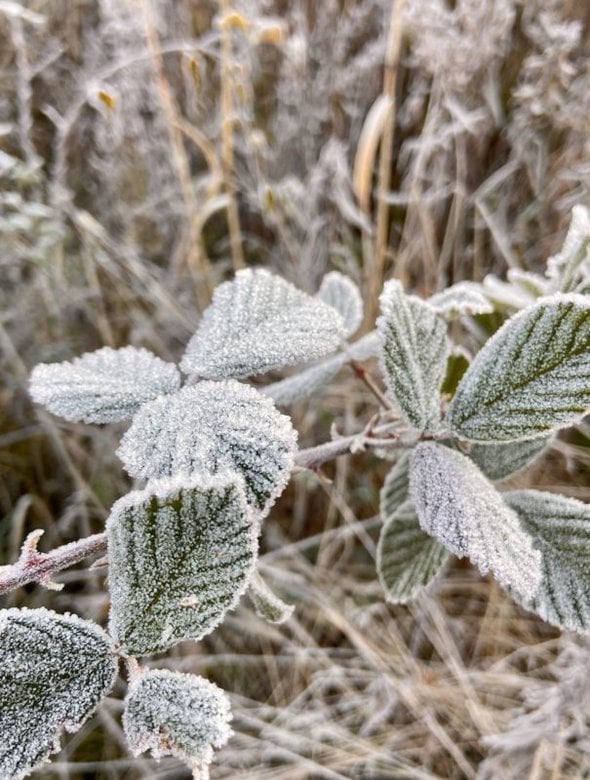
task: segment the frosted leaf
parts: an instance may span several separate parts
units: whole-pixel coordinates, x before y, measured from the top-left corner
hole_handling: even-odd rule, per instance
[[[551,296],[510,318],[481,349],[464,376],[449,407],[447,420],[456,434],[471,441],[514,441],[544,436],[553,430],[573,424],[583,416],[590,406],[590,300],[577,294]]]
[[[385,592],[387,601],[393,603],[404,603],[414,598],[422,589],[430,584],[442,570],[450,558],[450,554],[435,538],[424,532],[420,526],[412,501],[405,501],[392,515],[385,515],[383,505],[381,511],[384,522],[378,543],[376,565],[380,582]]]
[[[401,455],[389,472],[381,489],[380,494],[380,512],[384,521],[391,517],[397,510],[400,506],[408,500],[409,496],[410,451]]]
[[[588,276],[590,272],[590,212],[583,205],[576,205],[572,210],[572,216],[570,226],[561,251],[548,259],[546,275],[552,282],[553,289],[567,292],[576,289],[580,282],[588,281]]]
[[[428,302],[440,316],[447,320],[451,320],[463,316],[470,316],[492,312],[494,309],[487,296],[483,293],[481,285],[471,282],[460,282],[428,298]]]
[[[230,701],[224,691],[216,685],[197,675],[161,670],[154,670],[141,673],[131,681],[125,701],[125,707],[122,720],[125,735],[133,755],[138,756],[149,749],[156,761],[165,756],[173,756],[185,762],[192,770],[196,779],[205,780],[209,776],[208,767],[213,758],[213,749],[224,747],[232,733],[229,724],[232,718]]]
[[[467,457],[440,444],[422,443],[417,446],[413,454],[410,477],[411,493],[422,530],[432,535],[451,552],[460,558],[468,557],[485,575],[489,570],[503,586],[511,587],[532,598],[538,590],[541,577],[541,555],[533,546],[533,540],[522,527],[516,514],[504,503],[500,494]]]
[[[93,352],[85,354],[69,362],[36,365],[31,375],[30,393],[35,402],[41,404],[53,413],[73,422],[100,423],[114,422],[132,417],[141,405],[162,395],[173,393],[180,385],[180,375],[175,365],[165,362],[146,349],[130,347],[115,350],[108,346]]]
[[[513,475],[530,465],[540,454],[548,444],[550,437],[544,437],[502,444],[474,444],[467,454],[487,477],[494,481],[501,480]]]
[[[352,360],[357,361],[366,360],[376,355],[379,349],[379,340],[376,332],[371,332],[348,347],[342,352],[311,365],[294,375],[260,388],[261,392],[269,396],[279,405],[287,405],[296,401],[309,397],[326,384],[339,372],[341,368]]]
[[[511,508],[517,512],[524,528],[535,537],[535,543],[542,556],[542,580],[540,589],[534,598],[527,598],[516,592],[511,593],[524,607],[536,613],[543,619],[559,627],[586,633],[590,633],[590,505],[574,499],[535,490],[521,490],[504,493],[503,498]]]
[[[323,279],[317,297],[337,310],[342,317],[346,330],[346,336],[350,336],[357,331],[363,320],[363,303],[359,288],[350,278],[338,272],[329,272]]]
[[[9,609],[0,611],[0,732],[0,778],[16,780],[27,776],[35,766],[46,762],[52,753],[60,751],[60,741],[64,731],[75,733],[92,713],[100,701],[111,689],[115,679],[117,667],[108,636],[99,626],[72,615],[63,615],[41,608],[37,609]]]
[[[432,432],[438,429],[440,417],[440,389],[445,373],[448,349],[445,323],[429,304],[414,296],[406,295],[397,279],[386,283],[380,299],[382,315],[378,320],[377,327],[381,341],[381,365],[385,380],[404,418],[418,430]]]
[[[174,395],[156,400],[144,406],[135,417],[117,452],[129,475],[140,478],[157,478],[197,472],[215,474],[221,471],[238,471],[244,479],[248,501],[265,513],[287,484],[294,461],[296,446],[296,433],[289,418],[277,411],[271,400],[263,396],[253,388],[233,380],[218,382],[203,381],[194,386],[184,388]]]
[[[238,271],[233,281],[224,283],[216,288],[211,305],[205,311],[197,331],[190,341],[180,366],[188,374],[210,379],[239,378],[261,373],[318,358],[336,350],[346,335],[346,329],[341,316],[333,307],[299,290],[289,283],[263,269]]]
[[[240,478],[236,475],[219,475],[215,477],[195,477],[154,482],[146,490],[132,492],[115,503],[107,522],[109,577],[111,595],[110,632],[127,654],[144,655],[163,651],[185,639],[198,640],[212,631],[222,620],[227,611],[235,606],[246,588],[257,557],[259,525],[246,501]]]
[[[485,277],[482,284],[484,292],[493,305],[495,309],[515,309],[519,310],[534,304],[537,298],[546,292],[535,293],[529,288],[500,280],[495,275],[491,274]],[[541,276],[537,277],[539,285],[543,285],[545,281]]]
[[[257,614],[262,618],[267,621],[274,624],[280,624],[287,621],[292,615],[294,611],[294,606],[285,603],[273,592],[260,575],[258,571],[254,571],[251,577],[248,590],[248,595],[254,606]]]

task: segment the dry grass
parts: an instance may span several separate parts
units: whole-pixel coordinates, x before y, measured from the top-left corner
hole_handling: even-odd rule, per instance
[[[25,533],[44,527],[46,549],[101,529],[110,504],[130,487],[113,453],[122,429],[71,426],[32,408],[26,393],[28,371],[38,361],[61,359],[104,345],[145,345],[167,359],[178,359],[213,286],[241,263],[269,265],[305,289],[315,290],[326,269],[339,268],[361,283],[370,269],[371,308],[381,275],[395,274],[422,293],[512,266],[537,269],[560,244],[571,204],[590,201],[590,12],[581,3],[552,0],[406,0],[398,60],[392,41],[390,0],[242,0],[217,4],[210,0],[0,0],[0,375],[0,551],[4,561],[14,560]],[[359,454],[330,465],[321,476],[299,474],[265,525],[263,564],[268,577],[296,607],[295,616],[280,629],[262,623],[246,603],[200,645],[185,644],[155,663],[206,674],[232,693],[236,735],[213,769],[213,778],[493,778],[551,780],[590,776],[588,643],[552,629],[517,607],[496,585],[456,562],[436,591],[407,608],[386,607],[374,572],[377,496],[387,465]],[[177,763],[134,760],[127,756],[119,723],[121,687],[39,778],[184,778]],[[304,444],[326,440],[333,420],[341,431],[355,432],[371,414],[372,396],[346,371],[315,400],[292,410]],[[103,571],[82,569],[62,573],[66,588],[60,595],[29,587],[10,596],[6,604],[70,609],[104,624],[108,608]],[[526,477],[529,482],[588,500],[589,428],[581,426]],[[395,134],[380,103],[387,52],[398,82],[386,79],[385,95],[396,89]],[[380,132],[393,139],[392,164],[379,150]]]

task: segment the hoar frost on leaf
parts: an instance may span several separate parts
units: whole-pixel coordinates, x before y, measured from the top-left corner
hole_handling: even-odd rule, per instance
[[[185,639],[199,640],[219,625],[227,611],[235,606],[246,589],[257,558],[259,527],[258,521],[246,501],[241,478],[235,474],[221,474],[215,477],[179,478],[154,482],[146,490],[132,492],[115,503],[107,522],[109,577],[111,596],[110,631],[126,653],[133,655],[145,655],[163,651]]]
[[[100,701],[111,690],[117,671],[117,666],[109,638],[99,626],[72,615],[63,615],[42,608],[38,609],[9,609],[0,611],[0,749],[0,778],[16,780],[27,776],[34,767],[47,761],[52,753],[59,751],[63,731],[75,733],[92,713]]]
[[[501,444],[473,444],[467,454],[487,477],[493,481],[502,480],[514,475],[534,462],[547,446],[551,437],[546,437]]]
[[[214,748],[222,748],[232,734],[229,724],[232,718],[230,702],[224,691],[214,684],[199,676],[164,670],[156,670],[141,673],[131,681],[125,704],[123,719],[124,734],[135,757],[148,750],[156,760],[169,755],[184,761],[191,769],[195,778],[206,780],[209,776],[208,767],[212,760]]]
[[[493,307],[489,300],[482,290],[481,285],[471,282],[460,282],[432,296],[427,301],[436,311],[442,317],[448,321],[463,316],[471,316],[493,312]]]
[[[356,284],[348,277],[338,272],[330,272],[323,279],[317,297],[338,311],[344,322],[347,336],[351,335],[357,331],[361,324],[363,317],[363,304],[360,291]]]
[[[187,374],[209,379],[240,378],[319,358],[337,349],[347,333],[342,317],[332,306],[299,290],[289,283],[263,269],[247,269],[238,272],[233,281],[224,283],[216,288],[211,304],[204,313],[196,333],[190,341],[180,366]]]
[[[538,591],[541,579],[541,554],[533,547],[533,539],[522,526],[516,513],[503,502],[502,496],[467,457],[442,445],[428,442],[419,444],[413,453],[410,477],[411,494],[422,529],[434,536],[451,552],[460,558],[467,557],[485,574],[490,571],[502,585],[513,588],[531,599]]]
[[[173,396],[158,399],[143,407],[124,436],[117,452],[129,474],[135,477],[153,479],[181,474],[202,473],[214,474],[229,470],[239,472],[244,479],[248,501],[263,512],[267,512],[277,496],[282,492],[288,482],[296,448],[296,433],[289,418],[279,413],[271,401],[251,387],[233,380],[218,382],[203,381],[194,386],[184,388]]]
[[[447,419],[456,435],[471,441],[515,441],[545,436],[553,430],[573,424],[580,419],[590,407],[590,300],[580,295],[554,295],[542,300],[509,319],[484,346],[477,355],[461,381],[449,408]]]
[[[536,613],[545,620],[559,627],[590,634],[590,505],[575,499],[536,490],[517,490],[503,494],[504,500],[518,515],[523,526],[535,539],[535,543],[542,556],[542,579],[540,588],[533,598],[528,598],[517,591],[511,593],[524,607]]]
[[[267,621],[274,624],[280,624],[287,621],[293,613],[294,607],[284,602],[274,593],[261,576],[258,571],[254,571],[251,577],[248,590],[248,595],[254,606],[257,614],[262,618]]]
[[[548,259],[546,275],[555,291],[570,292],[590,285],[590,213],[587,208],[581,205],[576,205],[572,210],[571,223],[561,251]]]
[[[397,279],[386,283],[380,299],[382,315],[378,320],[377,325],[381,341],[381,361],[383,376],[404,418],[418,430],[432,432],[438,429],[440,418],[440,390],[445,374],[448,349],[446,325],[429,304],[414,296],[406,295]]]
[[[381,489],[380,494],[380,513],[384,521],[395,513],[400,506],[408,500],[409,496],[410,453],[406,452],[400,456],[389,472]]]
[[[37,365],[31,374],[30,393],[34,401],[44,406],[53,413],[71,422],[102,423],[114,422],[132,417],[141,405],[158,397],[176,391],[180,385],[180,375],[175,365],[162,360],[146,349],[130,347],[119,349],[106,347],[79,357],[70,362]]]

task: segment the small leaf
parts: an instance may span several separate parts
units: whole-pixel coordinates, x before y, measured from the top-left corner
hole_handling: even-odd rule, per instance
[[[435,539],[421,529],[412,501],[406,501],[391,515],[385,514],[383,504],[381,511],[384,521],[377,548],[377,558],[376,562],[379,579],[385,592],[387,601],[394,603],[404,603],[414,598],[421,590],[432,582],[448,562],[451,554]]]
[[[440,390],[445,374],[448,348],[447,344],[446,325],[429,304],[414,296],[406,295],[397,279],[387,282],[380,299],[382,314],[377,324],[381,342],[381,361],[384,378],[405,419],[420,431],[433,432],[438,429],[440,418]]]
[[[199,676],[164,670],[154,670],[142,673],[132,680],[125,702],[123,717],[124,732],[133,755],[137,756],[148,750],[156,760],[169,755],[184,761],[193,771],[193,777],[208,780],[208,767],[213,758],[213,749],[224,747],[232,733],[229,724],[232,718],[230,702],[224,691],[214,684]]]
[[[51,754],[60,751],[60,741],[64,731],[74,733],[81,727],[113,685],[117,671],[117,665],[108,636],[99,626],[72,615],[63,615],[42,608],[38,609],[9,609],[0,611],[0,730],[2,737],[0,748],[0,778],[16,780],[27,776],[35,766],[46,762]]]
[[[570,425],[582,418],[590,406],[590,301],[579,295],[569,294],[547,298],[510,318],[483,347],[464,376],[450,405],[447,420],[456,434],[470,441],[515,441],[545,436],[553,430]]]
[[[238,475],[220,475],[216,477],[167,480],[152,483],[146,490],[133,492],[116,502],[107,523],[109,575],[112,605],[110,619],[111,634],[129,655],[144,655],[160,652],[185,639],[198,640],[212,631],[222,620],[227,611],[235,606],[246,588],[257,557],[259,525],[247,504]]]
[[[363,317],[363,304],[360,291],[356,284],[348,277],[338,272],[330,272],[323,279],[317,297],[338,311],[344,322],[347,336],[351,335],[357,331],[361,324]]]
[[[205,312],[197,331],[189,343],[181,364],[182,370],[191,375],[211,379],[240,378],[315,359],[334,351],[346,336],[346,330],[341,316],[333,307],[296,289],[293,285],[263,269],[238,271],[233,281],[222,284],[215,289],[212,303]]]
[[[284,602],[278,597],[274,593],[262,578],[258,571],[254,571],[251,577],[249,585],[248,594],[255,608],[256,612],[260,617],[269,622],[275,624],[280,624],[287,621],[293,613],[294,607]]]
[[[195,386],[184,388],[172,396],[155,400],[141,409],[123,438],[117,453],[131,476],[148,479],[195,473],[215,474],[221,471],[238,471],[244,479],[248,501],[265,513],[287,484],[294,461],[296,434],[289,418],[277,411],[270,399],[264,397],[253,388],[233,380],[219,382],[202,381]]]
[[[487,477],[494,481],[502,480],[519,472],[531,464],[541,453],[546,447],[551,437],[545,437],[502,444],[474,444],[467,454]]]
[[[385,521],[393,515],[402,504],[406,502],[409,498],[410,453],[408,452],[402,454],[389,472],[380,492],[380,512],[382,517]]]
[[[467,557],[485,574],[490,570],[502,586],[512,587],[532,599],[539,587],[541,578],[540,553],[533,548],[532,538],[522,527],[516,514],[504,503],[500,494],[467,457],[442,445],[431,443],[422,443],[417,446],[413,455],[410,477],[411,493],[422,529],[435,537],[451,552],[460,558]]]
[[[440,316],[447,320],[452,320],[462,316],[471,316],[493,312],[494,308],[483,291],[481,285],[466,281],[455,284],[443,291],[432,296],[428,300],[428,304],[432,306]]]
[[[561,251],[548,259],[546,277],[551,280],[554,289],[566,292],[576,289],[580,283],[588,282],[588,275],[590,271],[590,211],[582,205],[573,206],[571,223]]]
[[[528,598],[517,592],[511,593],[524,607],[536,613],[543,619],[559,627],[586,633],[590,633],[590,506],[578,500],[535,490],[521,490],[503,493],[504,500],[518,515],[524,528],[535,538],[535,543],[542,556],[542,580],[540,588],[534,598]]]
[[[51,412],[71,422],[102,423],[114,422],[132,417],[141,405],[162,395],[173,393],[180,385],[180,375],[175,365],[162,360],[143,348],[126,347],[118,350],[105,347],[94,352],[84,354],[70,362],[36,365],[31,375],[30,393],[35,402],[43,405]]]

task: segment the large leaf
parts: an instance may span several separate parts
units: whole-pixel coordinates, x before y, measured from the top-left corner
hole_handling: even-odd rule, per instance
[[[216,477],[169,480],[154,483],[145,490],[130,493],[115,504],[107,523],[109,576],[112,604],[110,618],[111,633],[129,655],[142,655],[160,652],[185,639],[197,640],[209,633],[221,622],[227,611],[235,606],[246,588],[257,557],[259,525],[247,504],[240,480],[236,475],[220,475]]]
[[[347,334],[340,313],[320,299],[309,296],[284,280],[262,269],[246,269],[237,273],[234,280],[220,285],[215,290],[212,303],[205,311],[197,331],[190,341],[181,364],[182,369],[190,375],[213,379],[248,376],[318,358],[336,349]]]
[[[232,718],[230,703],[225,693],[216,685],[199,676],[163,670],[142,672],[131,681],[125,704],[123,719],[124,732],[133,754],[137,756],[148,749],[156,760],[169,754],[187,763],[197,779],[206,780],[214,749],[224,747],[232,732],[229,724]]]
[[[501,480],[514,475],[528,466],[538,457],[548,444],[550,437],[545,437],[502,444],[473,444],[468,453],[470,458],[488,478],[494,481]]]
[[[586,633],[590,632],[590,505],[574,499],[535,490],[521,490],[504,493],[504,499],[511,508],[517,512],[524,528],[535,537],[535,543],[542,556],[542,569],[543,575],[540,589],[533,599],[527,598],[517,592],[513,594],[525,607],[537,613],[545,620],[557,626]]]
[[[323,279],[317,297],[337,310],[343,319],[347,336],[351,335],[357,331],[362,321],[363,315],[363,304],[361,295],[358,287],[350,278],[338,272],[330,272]]]
[[[253,388],[233,380],[221,382],[201,382],[192,387],[187,387],[172,396],[155,400],[141,409],[123,439],[117,452],[129,474],[141,478],[160,478],[179,474],[204,473],[215,474],[221,471],[237,471],[244,477],[248,501],[265,513],[288,482],[296,447],[296,435],[289,418],[279,413],[270,399],[264,397]]]
[[[6,780],[26,777],[35,766],[47,761],[50,755],[60,750],[60,741],[64,731],[72,733],[78,730],[113,685],[117,669],[115,658],[108,636],[99,626],[72,615],[63,615],[42,608],[38,609],[10,609],[0,611],[0,734],[0,777]]]
[[[141,405],[160,396],[174,392],[180,385],[180,375],[175,365],[163,361],[144,348],[127,347],[117,350],[107,347],[83,355],[70,362],[37,365],[31,375],[30,393],[34,401],[45,406],[48,410],[71,422],[104,423],[113,422],[132,417]]]
[[[471,316],[493,312],[493,307],[483,290],[482,285],[465,281],[456,284],[430,297],[428,302],[437,312],[441,316],[448,320],[452,320],[462,316]]]
[[[513,588],[531,598],[537,593],[541,578],[541,555],[534,548],[532,538],[521,525],[517,515],[504,502],[501,495],[466,456],[443,445],[427,442],[418,445],[413,454],[410,478],[411,493],[421,526],[428,533],[434,536],[450,551],[459,557],[467,557],[485,574],[490,570],[502,585]]]
[[[404,603],[412,599],[425,587],[431,584],[449,560],[451,554],[435,539],[421,529],[412,501],[406,501],[391,515],[385,514],[383,506],[381,510],[384,522],[377,548],[377,571],[388,601],[392,603]]]
[[[445,374],[448,348],[445,323],[429,304],[414,296],[406,295],[400,283],[396,280],[387,281],[380,299],[382,314],[377,324],[381,342],[381,362],[384,378],[404,418],[418,430],[431,432],[438,429],[440,418],[440,390]]]
[[[475,441],[515,441],[545,436],[553,430],[573,424],[583,416],[590,406],[590,299],[574,294],[549,297],[509,319],[485,345],[476,357],[464,376],[449,407],[448,421],[455,433],[465,439]]]

